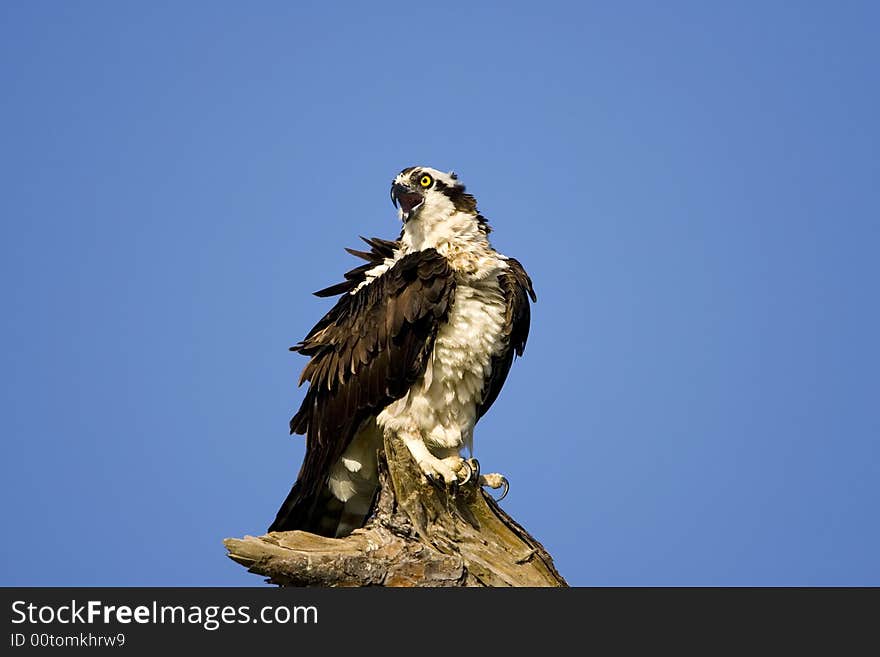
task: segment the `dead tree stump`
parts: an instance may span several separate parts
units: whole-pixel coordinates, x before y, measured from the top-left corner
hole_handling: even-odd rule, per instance
[[[429,483],[421,473],[406,447],[386,438],[383,453],[379,453],[380,489],[374,512],[364,527],[343,538],[330,538],[300,531],[274,532],[259,537],[229,538],[224,541],[229,557],[272,583],[284,586],[389,586],[418,587],[452,586],[495,587],[523,587],[568,586],[543,546],[502,510],[491,496],[475,485],[462,486],[454,495]]]

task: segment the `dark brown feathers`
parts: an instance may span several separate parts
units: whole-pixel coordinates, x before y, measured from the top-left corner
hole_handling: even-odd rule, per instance
[[[485,217],[480,214],[477,207],[477,202],[474,196],[466,192],[466,188],[461,182],[451,186],[446,184],[442,180],[437,180],[435,184],[438,190],[450,199],[457,211],[474,215],[482,232],[487,235],[492,231],[491,227]]]
[[[508,342],[502,353],[493,358],[490,379],[485,383],[483,399],[477,409],[477,419],[481,418],[496,400],[507,377],[515,355],[522,356],[525,348],[530,326],[530,310],[529,297],[533,303],[537,300],[530,278],[517,259],[508,258],[508,269],[499,275],[499,283],[507,304],[506,308],[504,333]]]
[[[364,271],[392,256],[397,244],[383,240],[365,240],[372,250],[354,254],[368,260],[367,264],[346,274],[346,281],[315,294],[322,296],[343,294],[337,303],[292,350],[311,357],[303,371],[300,383],[309,381],[309,388],[299,410],[290,421],[291,433],[306,433],[306,456],[297,481],[269,530],[308,529],[331,466],[338,460],[363,422],[406,393],[423,372],[439,327],[446,319],[453,300],[455,286],[453,272],[446,260],[432,248],[404,256],[382,275],[353,294],[347,293],[365,279]]]
[[[351,270],[344,275],[346,280],[313,293],[315,296],[322,297],[336,296],[350,291],[356,287],[365,280],[367,271],[378,265],[383,263],[386,258],[393,258],[398,242],[385,240],[378,238],[367,238],[360,236],[362,240],[372,249],[368,252],[345,248],[347,252],[368,262]]]

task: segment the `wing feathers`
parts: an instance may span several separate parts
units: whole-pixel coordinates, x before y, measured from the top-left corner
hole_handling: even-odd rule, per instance
[[[349,253],[368,262],[367,263],[354,268],[344,274],[345,281],[333,285],[312,293],[319,297],[327,297],[336,296],[353,290],[366,279],[366,272],[394,257],[396,251],[399,246],[399,242],[384,240],[377,238],[360,238],[372,249],[368,252],[349,248],[344,249]]]
[[[440,325],[447,317],[454,295],[454,276],[448,262],[433,249],[412,253],[402,257],[389,269],[353,294],[346,294],[366,279],[362,272],[394,255],[398,243],[374,238],[362,238],[371,248],[371,253],[348,251],[370,261],[346,275],[347,281],[317,293],[320,297],[333,291],[342,295],[336,304],[292,350],[310,357],[301,375],[301,383],[309,381],[309,388],[301,406],[290,422],[291,433],[306,433],[306,456],[295,487],[273,524],[275,528],[305,526],[311,512],[309,506],[325,483],[331,466],[339,458],[364,420],[377,414],[391,402],[405,395],[424,369]]]
[[[361,251],[346,247],[345,251],[354,256],[368,261],[369,262],[373,262],[374,258],[375,251],[367,252]]]
[[[477,419],[485,414],[497,398],[510,370],[515,355],[522,356],[528,336],[530,325],[530,312],[529,297],[533,303],[537,301],[531,280],[520,263],[512,258],[507,259],[508,267],[499,277],[501,290],[506,300],[506,308],[504,333],[507,344],[503,352],[492,359],[491,376],[484,389],[483,399],[477,410]]]

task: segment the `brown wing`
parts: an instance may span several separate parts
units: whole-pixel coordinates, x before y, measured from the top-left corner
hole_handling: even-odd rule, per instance
[[[496,400],[507,377],[515,355],[522,356],[526,343],[530,326],[530,309],[529,298],[536,303],[536,296],[529,277],[517,259],[508,258],[508,269],[499,275],[499,283],[507,304],[506,309],[504,334],[506,341],[505,349],[497,356],[493,358],[490,376],[484,387],[483,399],[477,409],[477,419],[481,418]]]
[[[371,248],[369,252],[346,248],[347,252],[357,257],[364,259],[367,263],[351,270],[344,275],[345,281],[320,290],[314,293],[315,296],[324,297],[336,296],[345,292],[349,292],[365,280],[367,271],[382,263],[387,259],[393,258],[395,250],[399,247],[399,242],[385,240],[378,238],[361,238]]]
[[[310,357],[299,382],[309,381],[310,385],[300,408],[290,422],[291,433],[306,433],[306,455],[296,483],[269,531],[298,528],[307,525],[332,466],[340,457],[364,420],[376,415],[388,404],[404,396],[423,372],[439,327],[446,319],[454,294],[454,277],[447,260],[432,249],[405,255],[387,271],[354,294],[344,293],[337,303],[293,350]]]

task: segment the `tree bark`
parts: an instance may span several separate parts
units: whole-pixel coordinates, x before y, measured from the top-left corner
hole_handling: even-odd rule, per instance
[[[568,586],[543,546],[502,510],[495,500],[477,485],[462,486],[454,493],[429,483],[417,466],[406,447],[396,441],[386,439],[383,452],[379,453],[380,489],[374,512],[364,527],[343,538],[329,538],[301,531],[275,532],[262,536],[224,539],[229,557],[272,583],[284,586],[397,586],[410,587],[461,586],[484,587],[524,586],[529,587]]]

